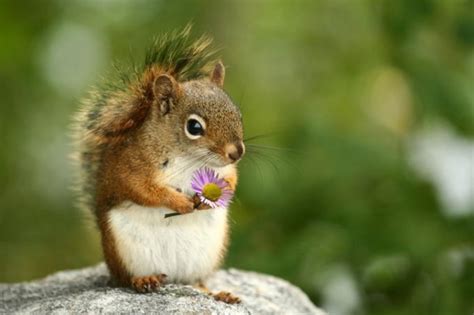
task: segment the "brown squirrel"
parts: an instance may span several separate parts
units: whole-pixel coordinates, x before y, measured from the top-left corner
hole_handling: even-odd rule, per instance
[[[201,283],[218,267],[226,251],[228,239],[227,209],[219,208],[206,211],[198,211],[206,208],[194,198],[190,183],[193,174],[198,168],[207,167],[213,169],[235,190],[237,179],[236,165],[244,153],[242,118],[239,109],[222,89],[225,73],[224,65],[215,58],[215,51],[210,48],[211,40],[204,36],[194,41],[190,40],[190,26],[181,31],[168,34],[157,39],[147,53],[144,65],[140,68],[122,70],[117,77],[92,92],[75,118],[75,134],[78,146],[78,159],[81,170],[81,193],[84,205],[94,213],[101,236],[104,257],[113,279],[121,286],[132,286],[139,292],[148,292],[156,289],[165,281],[190,284]],[[221,292],[214,297],[231,303],[240,301],[230,294]],[[164,214],[173,213],[187,214],[164,219]]]

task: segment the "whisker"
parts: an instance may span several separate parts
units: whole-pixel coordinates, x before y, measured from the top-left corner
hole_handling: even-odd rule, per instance
[[[247,142],[255,140],[265,138],[267,138],[273,135],[271,134],[260,134],[256,135],[246,138],[243,139],[244,143]]]
[[[281,162],[289,162],[284,158],[288,157],[285,155],[281,153],[283,152],[275,152],[261,149],[251,148],[247,151],[247,153],[249,156],[254,155],[262,156],[268,159],[272,159],[277,160]]]
[[[276,147],[264,146],[255,146],[251,145],[253,146],[249,146],[247,152],[250,154],[256,154],[263,155],[267,158],[272,159],[276,159],[289,165],[293,167],[297,167],[294,163],[294,158],[300,155],[298,151],[291,149],[280,148]]]
[[[289,148],[272,146],[256,144],[249,143],[251,144],[246,144],[246,147],[249,148],[255,148],[259,149],[276,151],[293,152],[297,152],[296,150]]]
[[[197,169],[198,168],[204,166],[212,157],[209,152],[205,152],[204,154],[197,155],[185,161],[183,165],[178,168],[171,173],[167,174],[164,178],[165,180],[169,180],[174,178],[184,172],[198,165]]]
[[[273,169],[272,175],[277,176],[279,180],[283,179],[281,169],[282,171],[282,164],[289,166],[293,170],[300,174],[302,174],[300,167],[295,161],[295,155],[299,155],[298,152],[292,149],[282,148],[264,145],[257,145],[251,144],[247,146],[247,153],[246,157],[250,158],[252,160],[257,161],[252,163],[256,168],[260,168],[259,164],[264,163],[270,165]]]
[[[263,152],[262,152],[254,151],[256,152],[251,152],[252,155],[252,153],[258,158],[262,158],[260,159],[271,164],[276,171],[278,171],[279,170],[274,161],[275,157],[274,157],[267,155]]]
[[[167,173],[165,177],[163,178],[166,180],[170,180],[174,178],[178,175],[190,168],[197,162],[199,161],[201,157],[193,157],[193,158],[184,162],[180,167],[176,169],[172,172]]]
[[[259,160],[257,160],[255,156],[251,155],[246,155],[245,159],[243,160],[243,164],[248,165],[249,165],[256,168],[258,175],[261,181],[263,181],[263,174],[259,164]]]
[[[258,135],[251,136],[243,139],[244,142],[247,142],[261,139],[268,138],[273,138],[279,135],[283,135],[283,133],[281,132],[269,132],[271,133],[256,134]]]

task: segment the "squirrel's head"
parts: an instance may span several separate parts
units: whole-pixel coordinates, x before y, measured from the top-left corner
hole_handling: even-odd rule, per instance
[[[243,137],[242,117],[239,109],[222,89],[225,75],[225,69],[222,63],[218,62],[208,77],[179,83],[172,75],[164,73],[157,75],[152,84],[153,106],[150,119],[145,126],[148,137],[148,148],[154,147],[161,152],[164,148],[170,156],[184,156],[197,159],[206,164],[212,166],[219,167],[238,162],[245,152]]]

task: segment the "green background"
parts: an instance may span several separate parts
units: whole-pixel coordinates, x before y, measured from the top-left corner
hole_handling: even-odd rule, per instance
[[[42,277],[54,271],[91,265],[102,260],[96,231],[77,208],[70,189],[74,171],[68,157],[71,152],[69,133],[70,117],[89,88],[111,69],[113,61],[141,60],[151,37],[194,22],[194,34],[208,33],[214,37],[227,68],[226,89],[243,111],[246,136],[265,135],[250,142],[261,145],[259,151],[248,152],[241,164],[241,177],[236,200],[232,206],[232,240],[226,265],[280,276],[300,286],[316,304],[336,314],[471,314],[474,310],[474,174],[474,1],[370,1],[328,0],[308,1],[93,1],[0,1],[0,282],[16,282]]]

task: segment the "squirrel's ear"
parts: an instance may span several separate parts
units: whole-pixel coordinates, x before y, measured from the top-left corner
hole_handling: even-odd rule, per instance
[[[177,81],[170,75],[166,74],[162,74],[156,78],[153,84],[153,92],[154,96],[157,101],[160,108],[160,111],[164,114],[168,113],[174,101],[178,98],[179,90],[179,85]]]
[[[220,87],[223,87],[225,76],[225,68],[222,62],[220,61],[218,61],[213,70],[210,77],[211,81]]]

